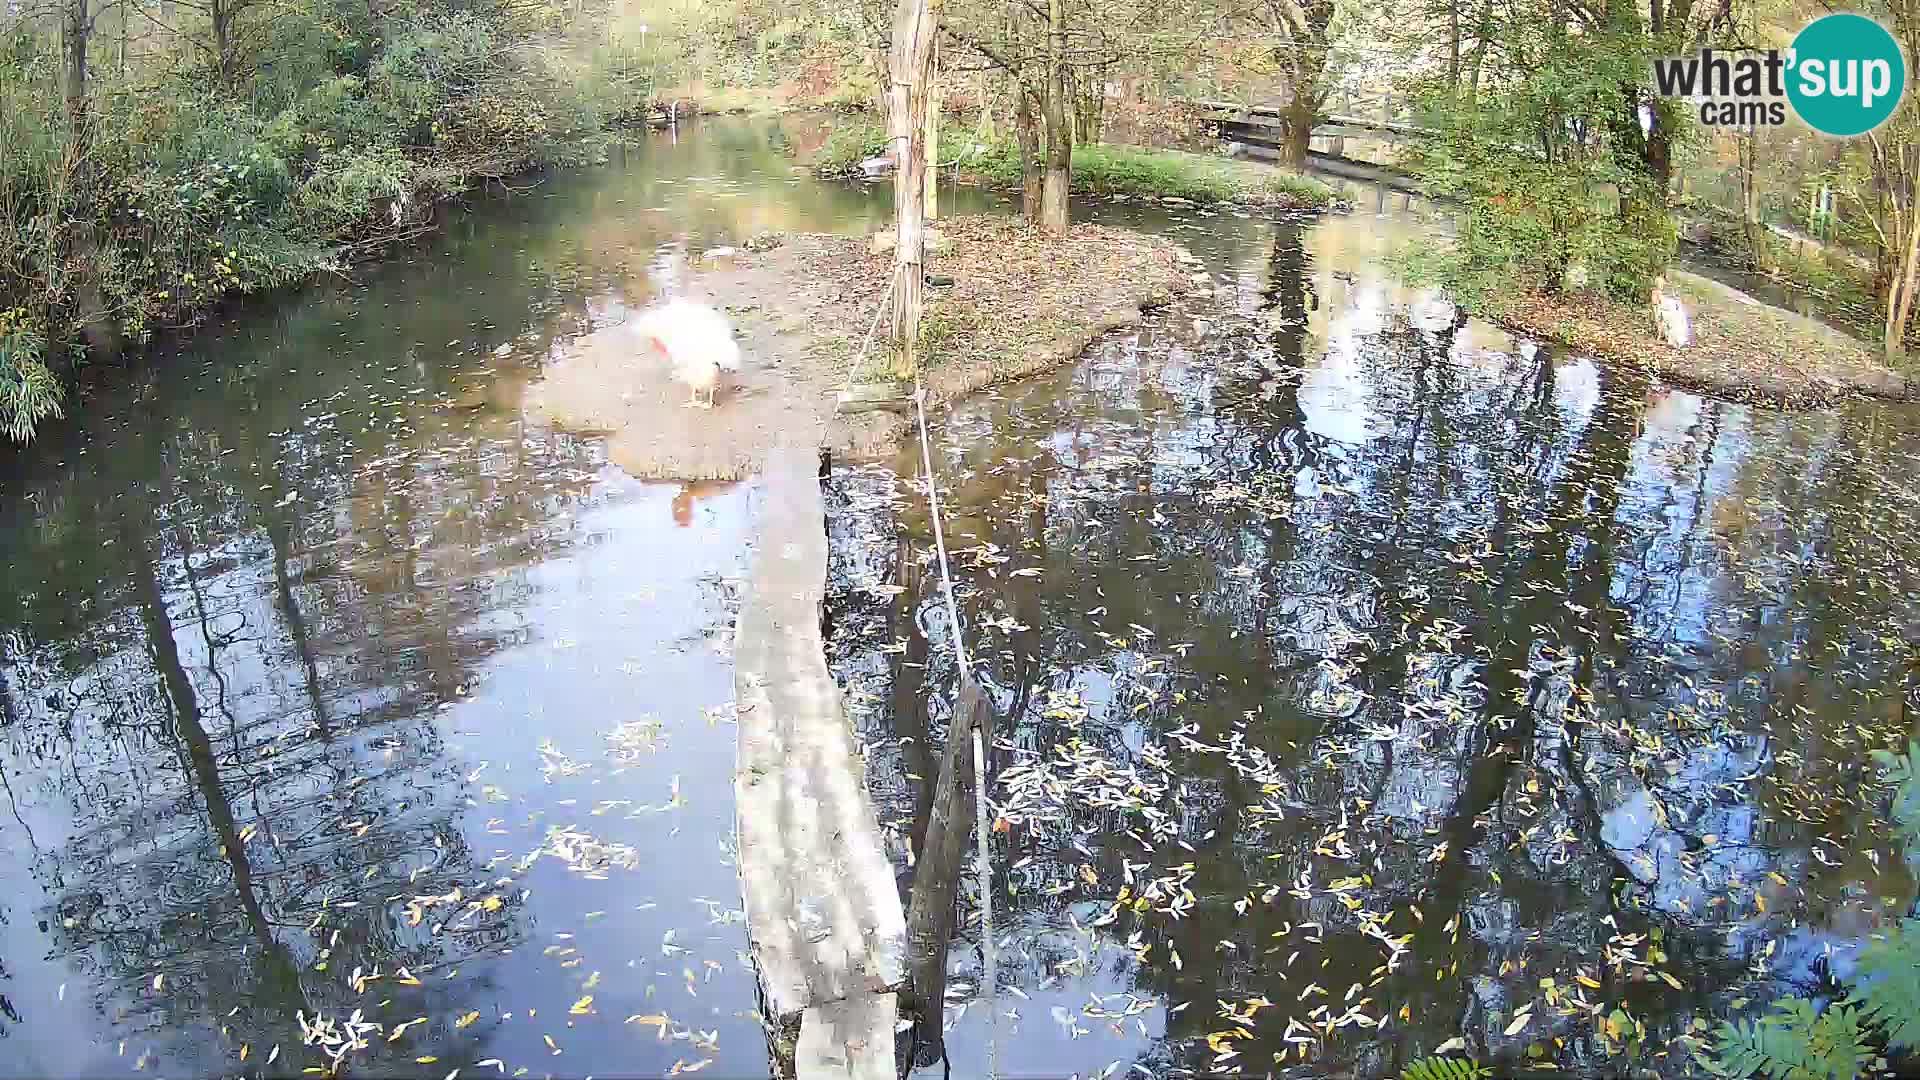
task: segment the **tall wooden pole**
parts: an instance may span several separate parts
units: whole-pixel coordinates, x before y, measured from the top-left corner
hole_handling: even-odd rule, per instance
[[[941,115],[941,95],[938,77],[938,58],[939,48],[936,40],[933,60],[929,67],[927,114],[925,125],[926,157],[925,204],[924,217],[929,221],[938,219],[938,200],[937,187],[939,156],[939,127]],[[937,0],[930,0],[930,5],[934,7],[937,20]]]
[[[905,379],[917,373],[918,342],[923,304],[927,152],[926,133],[929,78],[937,20],[934,0],[898,0],[890,57],[889,132],[898,163],[895,176],[896,220],[896,254],[892,293],[891,321],[894,374]]]

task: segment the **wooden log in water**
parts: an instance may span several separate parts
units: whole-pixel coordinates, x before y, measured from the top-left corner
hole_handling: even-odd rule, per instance
[[[735,779],[738,861],[752,953],[771,1020],[777,1024],[838,1001],[850,1004],[827,1017],[842,1029],[867,1021],[872,1028],[854,1039],[884,1049],[891,1069],[895,990],[905,982],[905,919],[865,782],[865,766],[825,660],[821,622],[828,562],[818,448],[788,446],[769,454],[753,570],[737,627],[735,649],[738,757]],[[801,1046],[818,1046],[801,1017]],[[808,1072],[808,1055],[799,1052],[799,1076],[834,1074]]]
[[[919,847],[907,916],[908,963],[912,983],[903,1005],[915,1023],[915,1044],[923,1052],[917,1065],[928,1065],[939,1059],[948,951],[955,924],[958,887],[969,842],[975,787],[972,752],[972,732],[977,728],[990,746],[992,709],[977,681],[964,676],[958,691],[954,722],[950,728],[933,795],[926,835]]]

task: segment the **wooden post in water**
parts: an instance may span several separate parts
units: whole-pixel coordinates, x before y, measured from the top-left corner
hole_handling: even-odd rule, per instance
[[[920,325],[924,301],[927,91],[938,17],[929,0],[898,0],[890,58],[889,131],[897,162],[895,188],[896,199],[895,268],[892,285],[891,336],[895,377],[910,378],[917,372]]]
[[[977,727],[985,745],[992,745],[992,707],[972,675],[963,674],[932,800],[926,835],[920,844],[907,914],[907,965],[912,987],[903,1011],[910,1013],[915,1026],[916,1066],[932,1065],[941,1046],[947,957],[955,923],[955,902],[968,842],[969,822],[977,781],[972,772],[971,735]]]

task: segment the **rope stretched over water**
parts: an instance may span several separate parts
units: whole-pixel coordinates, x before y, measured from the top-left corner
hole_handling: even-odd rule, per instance
[[[983,732],[978,725],[971,725],[972,752],[976,799],[976,844],[975,869],[980,900],[984,970],[983,986],[988,1012],[988,1029],[986,1075],[991,1080],[996,1076],[997,1026],[996,988],[997,984],[996,946],[992,926],[992,893],[987,812],[986,773]],[[961,682],[972,678],[969,659],[965,646],[945,543],[925,413],[925,392],[916,371],[914,397],[917,424],[932,525],[956,661]]]
[[[987,1080],[998,1077],[998,1032],[1001,1022],[995,1002],[998,985],[998,949],[993,938],[993,866],[989,860],[987,817],[987,751],[985,736],[977,724],[971,724],[973,737],[973,874],[979,893],[979,939],[986,977],[981,980],[987,996]],[[960,669],[960,681],[973,677],[973,667],[960,626],[960,603],[954,599],[954,577],[947,553],[947,532],[941,523],[941,494],[933,476],[933,447],[927,438],[927,393],[917,370],[914,374],[914,420],[920,431],[920,468],[927,484],[927,514],[933,523],[933,548],[941,564],[941,589],[947,601],[947,621],[954,650],[954,665]],[[893,304],[893,282],[889,281],[858,351],[847,370],[848,388],[872,344],[881,318]]]
[[[855,373],[861,368],[867,351],[871,344],[879,322],[890,308],[894,289],[894,284],[891,280],[877,307],[875,316],[867,332],[860,348],[848,368],[845,389],[851,389]]]
[[[979,726],[971,725],[972,759],[976,793],[975,821],[976,833],[975,871],[980,899],[984,972],[983,986],[988,1014],[986,1077],[991,1080],[997,1077],[997,948],[992,929],[992,883],[989,850],[984,734]],[[959,677],[963,682],[973,677],[958,610],[944,534],[925,411],[925,391],[916,370],[913,396],[924,477],[945,605]],[[895,282],[890,281],[861,347],[848,371],[848,387],[863,360],[882,316],[890,309]]]

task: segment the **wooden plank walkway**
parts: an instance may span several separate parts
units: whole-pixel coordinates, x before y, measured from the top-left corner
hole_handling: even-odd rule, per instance
[[[767,459],[754,565],[737,626],[735,654],[739,741],[735,785],[739,867],[750,940],[771,1020],[783,1026],[800,1021],[795,1067],[800,1078],[893,1076],[896,991],[905,981],[905,917],[841,697],[826,666],[821,625],[827,567],[827,545],[817,449],[788,446],[775,449]]]
[[[1437,135],[1437,130],[1393,120],[1391,99],[1380,99],[1384,115],[1372,116],[1356,113],[1331,113],[1322,115],[1314,127],[1315,134],[1339,134],[1341,128],[1350,134],[1415,138]],[[1186,105],[1203,119],[1210,122],[1254,129],[1279,129],[1283,124],[1285,112],[1280,106],[1205,100],[1188,100]]]

